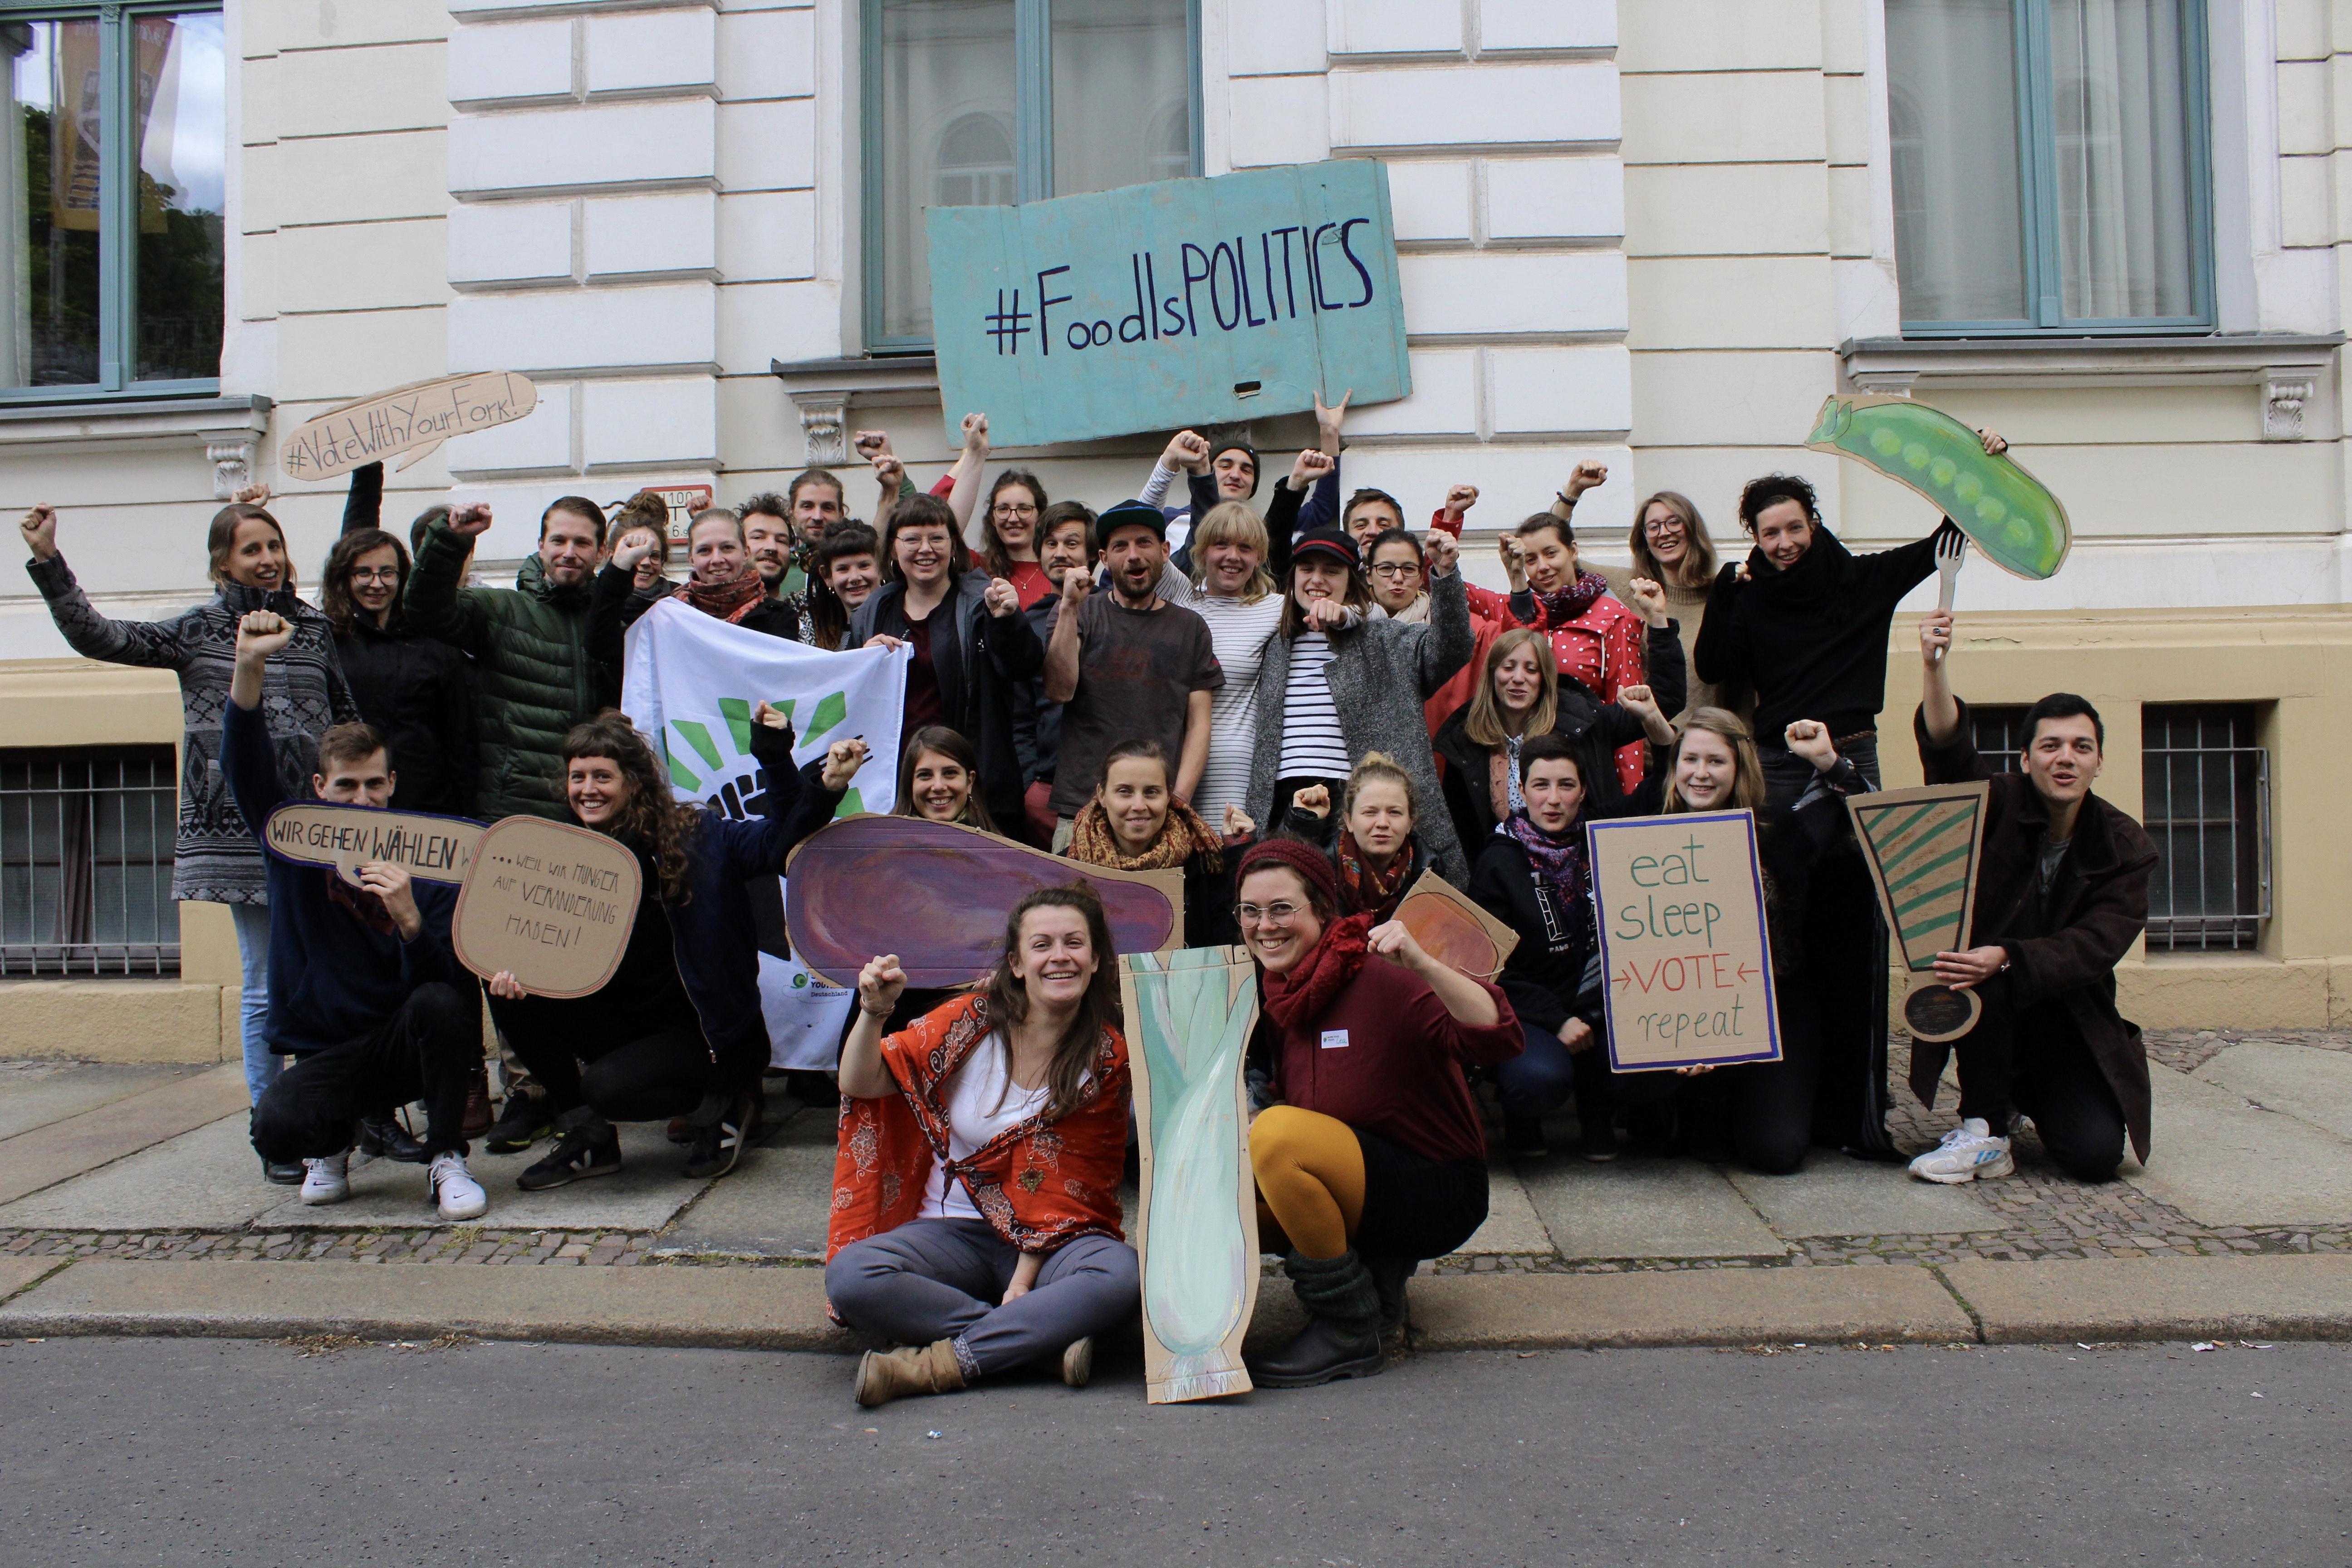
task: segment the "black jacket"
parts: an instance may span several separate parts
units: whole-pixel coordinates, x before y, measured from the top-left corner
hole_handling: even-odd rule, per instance
[[[1784,572],[1754,549],[1746,560],[1751,581],[1740,583],[1736,564],[1725,564],[1717,578],[1693,648],[1697,677],[1704,682],[1747,682],[1757,694],[1753,731],[1762,747],[1785,750],[1783,734],[1790,722],[1807,718],[1825,723],[1833,738],[1873,730],[1884,701],[1889,630],[1899,600],[1934,572],[1937,539],[1958,529],[1947,518],[1934,534],[1898,549],[1856,557],[1825,529],[1815,529],[1813,542],[1795,566]]]
[[[1015,682],[1013,711],[1014,739],[1024,786],[1042,781],[1052,782],[1055,773],[1063,704],[1049,701],[1045,696],[1041,672]],[[1023,613],[1042,647],[1049,638],[1051,622],[1060,602],[1059,594],[1044,595]]]
[[[1623,794],[1613,755],[1618,748],[1645,739],[1643,721],[1615,702],[1603,704],[1581,682],[1565,675],[1559,679],[1553,732],[1578,743],[1580,774],[1591,782],[1594,805],[1618,800]],[[1496,828],[1488,784],[1488,749],[1472,741],[1466,734],[1467,701],[1447,717],[1433,740],[1433,750],[1445,763],[1441,787],[1458,837],[1474,868],[1484,842]],[[1665,626],[1648,629],[1644,660],[1653,696],[1663,714],[1679,714],[1687,696],[1687,676],[1677,626],[1670,619]]]
[[[947,615],[955,636],[947,639],[933,634],[931,650],[946,723],[972,744],[979,758],[982,795],[1000,827],[1015,827],[1023,819],[1024,778],[1014,724],[1021,681],[1042,675],[1045,647],[1024,614],[991,616],[982,600],[989,578],[977,570],[961,578],[933,615]],[[844,647],[857,648],[877,634],[904,637],[907,625],[903,611],[904,584],[889,583],[877,589],[853,615]]]
[[[337,654],[362,720],[384,735],[396,780],[391,808],[465,816],[474,814],[478,736],[472,661],[449,644],[400,628],[385,630],[355,615],[349,630],[336,635]]]

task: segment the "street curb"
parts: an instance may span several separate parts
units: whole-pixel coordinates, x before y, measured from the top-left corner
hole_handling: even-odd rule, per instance
[[[1421,1278],[1412,1285],[1412,1347],[1423,1351],[1865,1343],[2007,1343],[2239,1338],[2352,1341],[2352,1254],[2244,1258],[1951,1264],[1938,1268],[1866,1265]],[[866,1342],[825,1318],[822,1270],[806,1268],[570,1268],[216,1260],[178,1262],[0,1258],[0,1337],[121,1335],[272,1339],[326,1334],[407,1341],[457,1333],[482,1340],[849,1353]],[[1301,1321],[1288,1291],[1262,1291],[1252,1342],[1277,1340]]]

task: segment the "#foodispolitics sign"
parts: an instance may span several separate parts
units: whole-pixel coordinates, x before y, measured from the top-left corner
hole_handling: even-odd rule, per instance
[[[1375,160],[1344,159],[1208,178],[1181,179],[1013,206],[937,206],[926,212],[936,353],[950,441],[960,443],[962,413],[986,412],[998,447],[1029,446],[1298,412],[1351,393],[1356,406],[1403,398],[1412,390],[1385,167]]]
[[[1611,1064],[1616,1071],[1632,1071],[1779,1060],[1780,1054],[1769,946],[1752,813],[1733,811],[1596,821],[1586,827],[1604,979]]]
[[[627,633],[623,709],[665,758],[677,799],[705,804],[739,821],[759,812],[766,782],[750,753],[751,714],[762,700],[789,713],[795,731],[795,761],[804,763],[821,756],[835,740],[863,738],[869,753],[838,808],[840,815],[890,811],[894,801],[908,650],[874,649],[830,652],[743,629],[670,598],[652,606]],[[832,1071],[854,994],[811,973],[793,957],[785,932],[783,883],[779,878],[772,895],[755,894],[762,1006],[771,1034],[772,1066]]]

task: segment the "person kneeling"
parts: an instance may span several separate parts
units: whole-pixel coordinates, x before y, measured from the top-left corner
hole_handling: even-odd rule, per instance
[[[2104,722],[2084,698],[2053,692],[2028,709],[2020,772],[1993,773],[1974,750],[1967,713],[1949,685],[1950,611],[1933,611],[1922,620],[1923,700],[1914,722],[1927,783],[1990,780],[1970,931],[1979,947],[1937,954],[1934,978],[1958,991],[1975,990],[1984,1010],[1972,1029],[1949,1044],[1958,1056],[1962,1124],[1909,1165],[1913,1176],[1948,1185],[2011,1173],[2011,1110],[2031,1114],[2045,1151],[2065,1173],[2088,1183],[2115,1178],[2126,1136],[2143,1164],[2150,1149],[2151,1098],[2147,1053],[2138,1028],[2118,1013],[2114,969],[2146,926],[2148,882],[2158,853],[2137,820],[2091,792],[2103,763]],[[1909,1083],[1923,1103],[1932,1108],[1948,1047],[1915,1041]]]
[[[1498,987],[1465,976],[1425,953],[1401,921],[1338,915],[1339,881],[1328,859],[1297,839],[1270,838],[1248,849],[1238,867],[1238,916],[1245,944],[1261,969],[1265,1011],[1276,1037],[1272,1086],[1286,1102],[1266,1106],[1250,1125],[1249,1152],[1258,1191],[1262,1245],[1279,1252],[1310,1322],[1286,1346],[1249,1363],[1254,1381],[1265,1387],[1301,1387],[1382,1371],[1381,1331],[1403,1326],[1406,1281],[1421,1260],[1452,1252],[1485,1221],[1488,1193],[1485,1137],[1462,1066],[1506,1063],[1524,1050],[1523,1028]]]
[[[362,865],[356,892],[334,870],[267,857],[271,959],[267,1038],[273,1050],[297,1058],[252,1110],[251,1141],[264,1162],[303,1162],[302,1203],[323,1205],[349,1197],[348,1167],[354,1123],[421,1098],[428,1110],[424,1139],[430,1199],[445,1220],[468,1220],[485,1213],[486,1195],[467,1170],[462,1131],[467,1091],[483,1059],[478,1013],[449,939],[456,889],[414,883],[404,867],[381,861]],[[238,625],[231,689],[223,721],[222,778],[249,826],[261,837],[271,811],[289,797],[261,707],[266,660],[291,639],[295,627],[272,612],[256,610]],[[320,736],[311,793],[336,805],[383,809],[392,798],[394,777],[382,736],[366,723],[346,723]]]
[[[840,1073],[843,1105],[824,1289],[841,1321],[908,1347],[864,1355],[854,1384],[856,1403],[872,1408],[900,1395],[957,1392],[975,1379],[1058,1354],[1065,1383],[1083,1387],[1091,1375],[1092,1337],[1138,1310],[1138,1256],[1123,1240],[1118,1188],[1130,1113],[1127,1045],[1115,1026],[1119,986],[1107,916],[1091,889],[1076,885],[1035,889],[1016,902],[1007,921],[1004,951],[984,989],[957,997],[887,1038],[882,1029],[908,980],[895,954],[875,957],[858,977],[858,1015],[845,1044]]]

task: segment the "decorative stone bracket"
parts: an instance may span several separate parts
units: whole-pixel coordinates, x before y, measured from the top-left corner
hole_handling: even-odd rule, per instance
[[[936,359],[929,354],[886,357],[858,357],[793,363],[772,362],[771,372],[781,380],[796,410],[804,445],[804,461],[811,466],[849,462],[853,456],[849,445],[854,406],[911,405],[936,403],[939,398]]]
[[[2317,389],[2315,377],[2306,370],[2284,370],[2265,369],[2262,380],[2263,401],[2262,438],[2265,441],[2298,441],[2305,438],[2305,409]]]
[[[203,431],[198,434],[205,445],[206,457],[214,468],[214,491],[215,499],[228,500],[236,490],[251,483],[258,433],[248,429]]]

